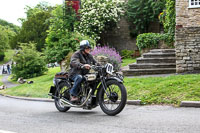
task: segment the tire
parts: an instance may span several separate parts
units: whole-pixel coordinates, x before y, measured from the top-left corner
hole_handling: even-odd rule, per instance
[[[99,99],[99,104],[103,112],[108,115],[112,116],[116,115],[122,111],[125,106],[127,99],[127,93],[125,88],[123,84],[115,80],[110,80],[106,82],[107,87],[107,92],[109,92],[109,94],[113,94],[111,96],[111,98],[108,98],[103,88],[100,89],[99,96],[98,95]],[[112,89],[111,90],[111,92],[108,91],[109,90],[108,88]],[[113,106],[116,106],[116,108],[112,109]],[[109,106],[111,106],[111,109],[109,109]],[[112,86],[116,86],[116,87],[112,87]],[[117,87],[117,89],[115,88]]]
[[[55,93],[57,97],[58,97],[60,98],[55,98],[54,102],[55,100],[55,105],[58,110],[58,111],[63,112],[65,112],[69,110],[71,108],[69,107],[64,107],[60,101],[61,98],[63,97],[68,100],[70,99],[69,88],[68,87],[68,83],[64,82],[62,82],[58,85],[59,87],[56,91],[56,93]],[[63,94],[62,94],[65,90],[67,92]]]

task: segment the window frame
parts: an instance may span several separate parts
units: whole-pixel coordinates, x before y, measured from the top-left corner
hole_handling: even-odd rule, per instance
[[[200,0],[198,0],[199,4],[199,5],[191,5],[191,0],[189,0],[189,7],[187,8],[200,8],[200,4]],[[194,2],[195,2],[195,1],[194,0]]]

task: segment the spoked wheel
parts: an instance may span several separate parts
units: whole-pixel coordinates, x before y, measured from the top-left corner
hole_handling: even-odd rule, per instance
[[[114,80],[110,80],[106,82],[107,88],[107,95],[105,92],[103,88],[102,87],[99,93],[99,104],[104,113],[108,114],[109,115],[113,116],[121,112],[125,106],[127,99],[127,93],[125,88],[123,84],[118,82],[119,81]]]
[[[55,105],[57,109],[61,112],[65,112],[69,110],[71,108],[69,107],[65,107],[61,101],[62,98],[64,98],[68,100],[70,100],[70,97],[68,85],[66,82],[63,82],[59,84],[59,89],[56,90],[56,96],[59,98],[55,98]]]

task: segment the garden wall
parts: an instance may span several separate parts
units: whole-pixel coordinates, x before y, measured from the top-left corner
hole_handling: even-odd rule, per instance
[[[196,71],[200,72],[200,8],[188,8],[189,6],[189,0],[177,0],[176,3],[176,35],[175,39],[176,57],[176,69],[177,73],[186,72],[192,72]]]
[[[129,24],[125,18],[122,18],[120,22],[119,22],[117,27],[121,27],[119,28],[115,28],[114,30],[110,31],[104,35],[104,37],[103,42],[115,48],[119,51],[126,49],[129,50],[138,50],[137,46],[136,45],[136,37],[134,38],[131,37],[130,34]],[[160,33],[161,28],[159,22],[154,22],[149,25],[149,32],[158,33]]]

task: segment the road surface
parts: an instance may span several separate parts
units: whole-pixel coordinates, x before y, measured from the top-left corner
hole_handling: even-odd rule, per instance
[[[108,116],[101,111],[100,107],[98,107],[93,110],[86,110],[74,108],[71,108],[68,112],[64,113],[58,112],[52,102],[46,102],[28,101],[16,99],[9,98],[0,96],[0,133],[41,133],[200,133],[200,108],[177,108],[170,106],[162,106],[158,105],[150,106],[139,106],[127,105],[123,111],[119,115],[115,116]]]

